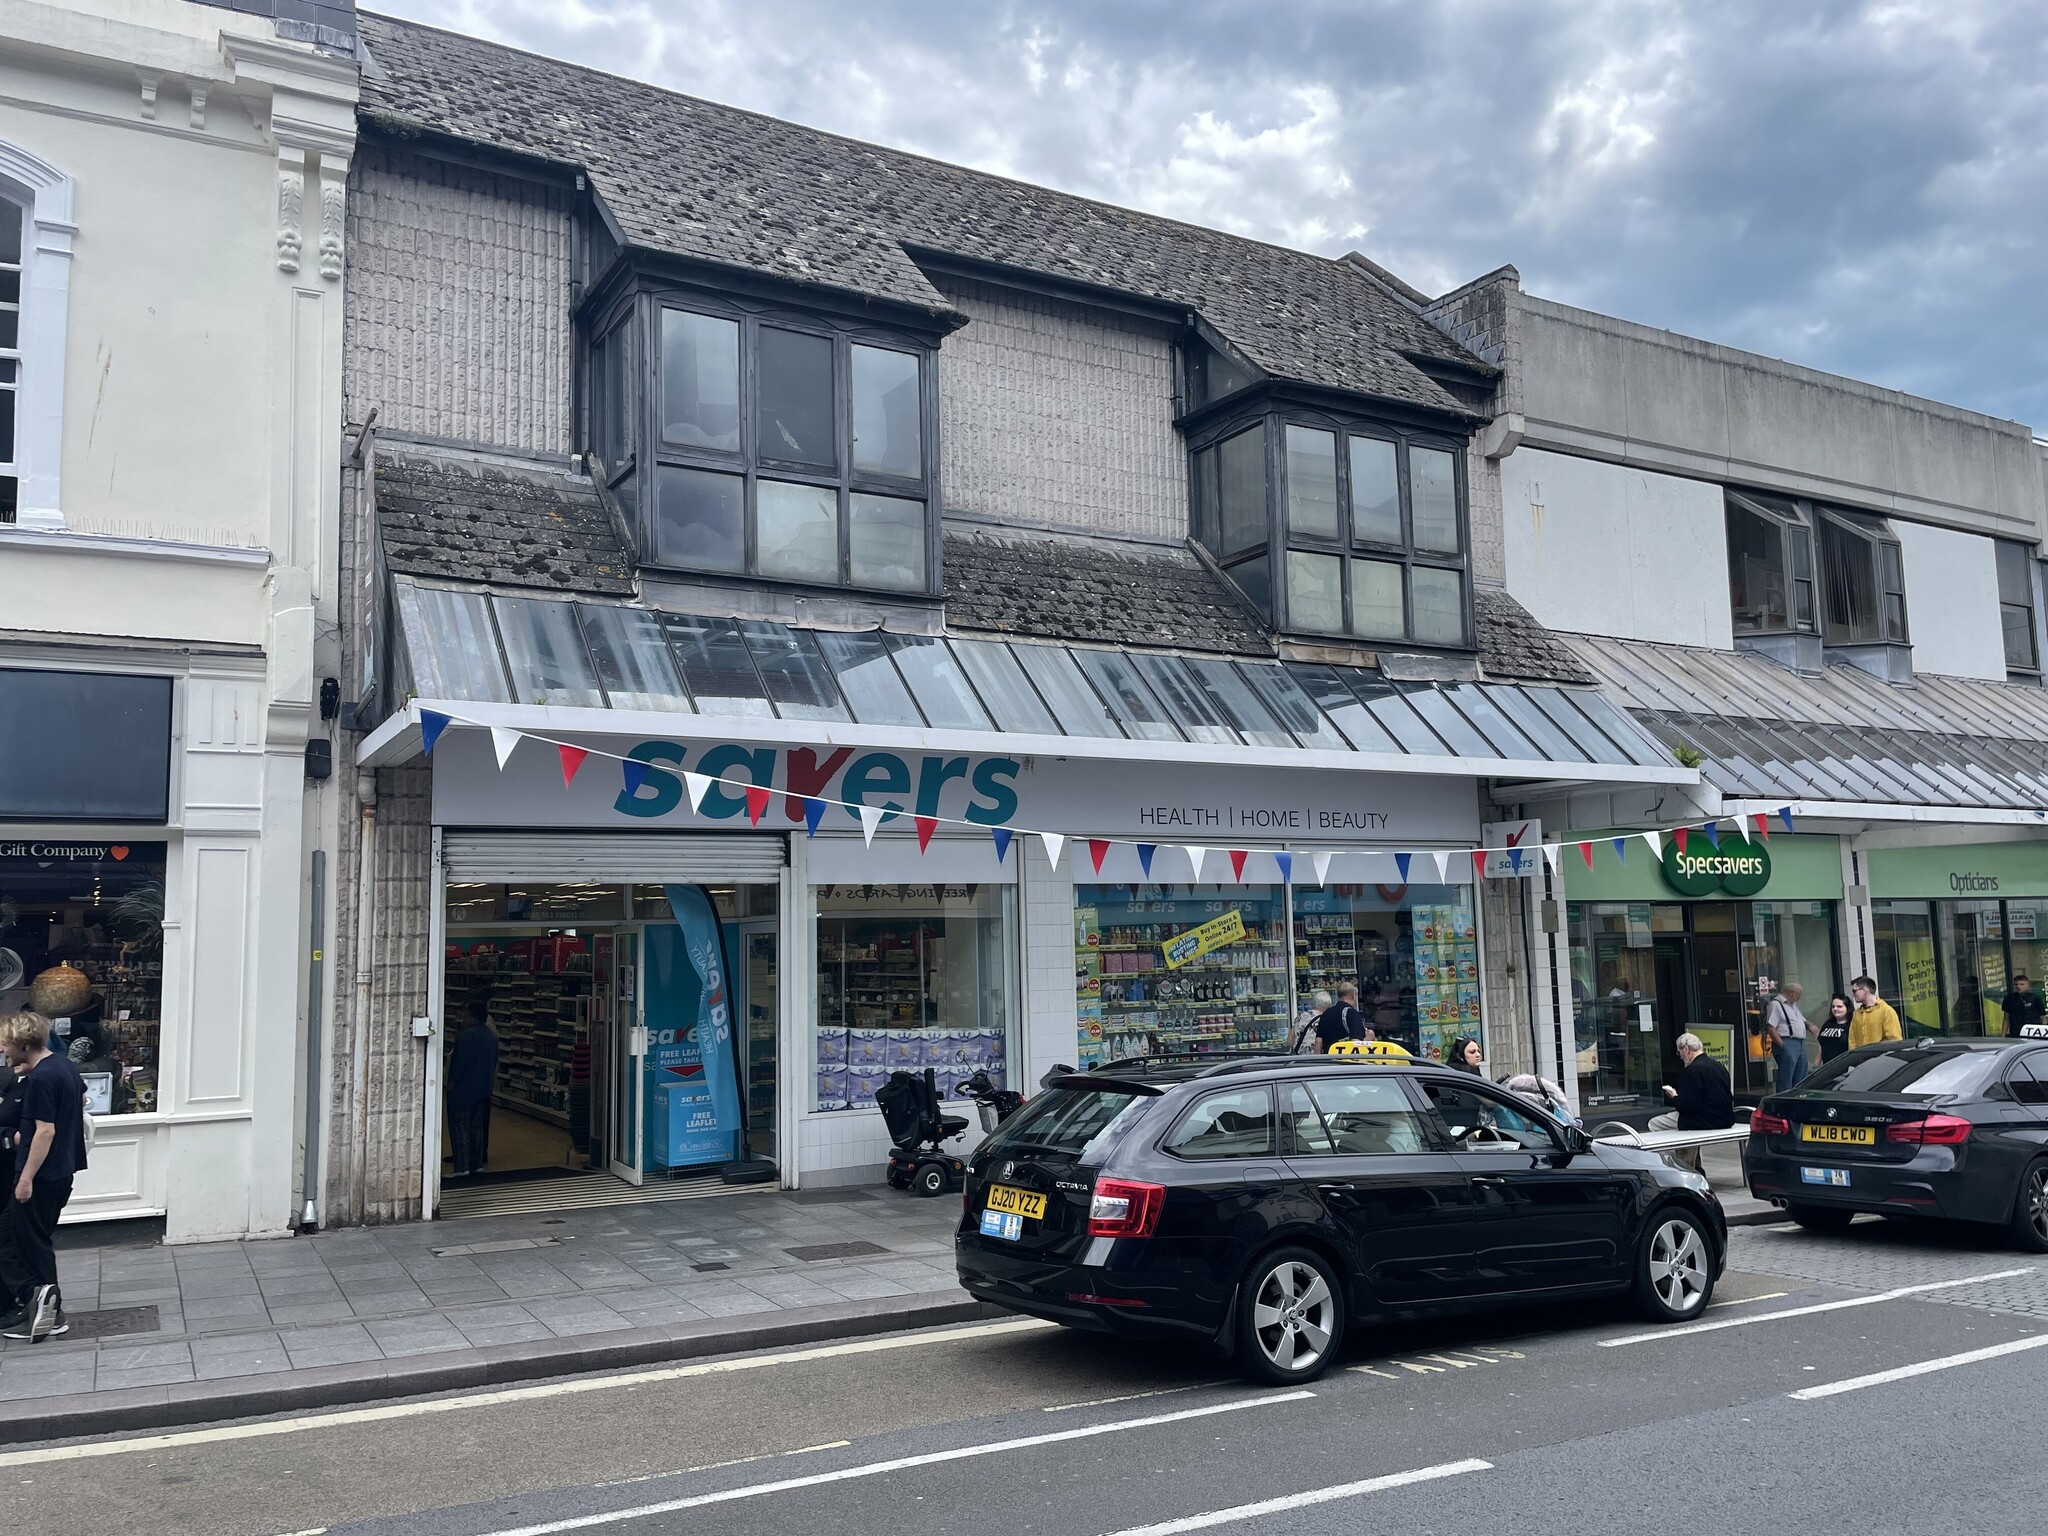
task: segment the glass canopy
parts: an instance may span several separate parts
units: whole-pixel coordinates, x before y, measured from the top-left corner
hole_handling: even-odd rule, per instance
[[[613,605],[433,588],[397,577],[395,607],[414,686],[422,697],[441,702],[510,702],[935,729],[1615,766],[1674,767],[1670,750],[1588,689],[1510,683],[1392,683],[1363,668],[997,640],[808,630],[762,621],[666,614]]]

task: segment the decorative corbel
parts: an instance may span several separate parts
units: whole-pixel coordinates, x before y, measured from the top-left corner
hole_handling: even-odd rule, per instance
[[[321,213],[321,233],[319,245],[319,264],[321,275],[327,280],[339,280],[343,272],[345,192],[348,163],[343,157],[322,153],[319,172]]]
[[[279,224],[276,238],[279,269],[289,274],[299,271],[302,244],[301,229],[304,193],[305,154],[302,149],[280,144],[278,151],[278,202]]]
[[[190,101],[189,126],[194,130],[203,130],[205,126],[205,118],[208,93],[208,86],[201,82],[192,82],[190,86]]]
[[[138,68],[136,71],[140,93],[140,116],[145,120],[155,120],[158,90],[162,75],[160,71]]]

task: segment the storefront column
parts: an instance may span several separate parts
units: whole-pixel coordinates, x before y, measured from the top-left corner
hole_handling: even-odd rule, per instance
[[[1016,839],[1023,951],[1022,1060],[1011,1086],[1027,1094],[1034,1092],[1038,1081],[1054,1064],[1077,1065],[1078,1012],[1076,1007],[1074,882],[1068,873],[1051,865],[1038,838],[1027,836]]]
[[[1847,964],[1847,973],[1841,978],[1842,990],[1847,991],[1847,983],[1857,975],[1876,975],[1875,930],[1869,887],[1868,856],[1858,836],[1850,835],[1839,838],[1843,899],[1840,909],[1840,952]]]
[[[787,839],[787,859],[778,902],[783,951],[777,991],[781,1036],[778,1055],[777,1155],[781,1188],[793,1190],[801,1187],[801,1129],[815,1086],[815,1052],[818,968],[816,907],[809,876],[809,838],[792,836]]]

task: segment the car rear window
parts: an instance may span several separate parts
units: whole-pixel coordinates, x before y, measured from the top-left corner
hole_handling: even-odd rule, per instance
[[[1999,1053],[1965,1048],[1908,1044],[1868,1054],[1858,1052],[1838,1058],[1807,1075],[1799,1090],[1921,1097],[1979,1094],[1996,1074],[2001,1058]]]
[[[1039,1093],[993,1135],[986,1145],[991,1149],[1016,1154],[1061,1155],[1087,1162],[1148,1108],[1157,1096],[1097,1087],[1055,1086]]]

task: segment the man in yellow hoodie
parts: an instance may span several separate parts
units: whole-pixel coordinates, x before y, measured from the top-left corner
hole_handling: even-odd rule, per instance
[[[1850,1050],[1889,1040],[1903,1039],[1900,1020],[1895,1010],[1879,996],[1876,982],[1868,976],[1855,978],[1851,984],[1852,995],[1856,1003],[1848,1034],[1848,1046]]]

